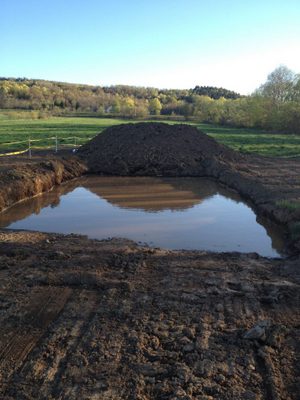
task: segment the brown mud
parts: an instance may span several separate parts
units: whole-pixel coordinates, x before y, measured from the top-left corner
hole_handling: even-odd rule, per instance
[[[292,238],[292,230],[300,219],[298,204],[300,197],[300,159],[283,160],[241,155],[215,147],[216,152],[201,161],[204,173],[231,187],[252,201],[259,212],[285,225],[290,231],[293,255],[283,259],[267,259],[254,254],[200,252],[196,251],[169,251],[139,246],[129,240],[119,239],[98,241],[79,236],[3,230],[0,234],[0,400],[21,399],[125,399],[148,400],[152,399],[211,400],[227,399],[266,400],[295,400],[299,398],[300,342],[300,241],[296,234]],[[87,169],[75,156],[62,159],[49,157],[28,161],[24,158],[2,160],[0,166],[0,189],[2,209],[31,195],[35,195],[57,184],[80,175]]]
[[[119,239],[103,241],[90,240],[80,236],[7,231],[1,231],[0,236],[1,244],[0,267],[0,367],[0,399],[186,399],[268,399],[297,400],[300,388],[299,373],[300,362],[299,259],[273,260],[249,254],[227,253],[221,254],[192,251],[168,251],[138,246],[131,241]]]

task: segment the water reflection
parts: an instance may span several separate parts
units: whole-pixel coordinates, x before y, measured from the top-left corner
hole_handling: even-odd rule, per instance
[[[91,180],[88,178],[82,182],[82,186],[98,196],[104,199],[114,206],[127,209],[136,209],[148,212],[156,212],[168,210],[175,210],[182,211],[201,203],[204,200],[214,195],[217,191],[217,186],[214,181],[205,179],[186,178],[182,179],[170,178],[150,178],[146,177],[130,178],[117,177],[112,179],[108,177],[99,178],[95,178]]]
[[[217,251],[254,251],[267,256],[277,256],[283,249],[283,235],[278,226],[260,218],[256,221],[256,217],[252,209],[242,201],[239,195],[224,188],[214,181],[201,178],[162,178],[84,177],[60,186],[48,193],[23,202],[0,214],[0,226],[14,228],[69,233],[83,233],[95,238],[118,236],[144,241],[157,246],[173,248],[193,248]]]
[[[17,221],[22,220],[29,216],[33,214],[39,215],[42,209],[46,207],[54,208],[60,205],[60,200],[61,196],[65,195],[73,191],[78,185],[77,180],[72,180],[74,181],[56,187],[51,191],[35,197],[23,201],[4,211],[0,215],[0,227],[3,228]]]

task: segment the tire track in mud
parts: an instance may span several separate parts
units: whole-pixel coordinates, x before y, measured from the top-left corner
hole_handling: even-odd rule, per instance
[[[96,314],[99,295],[94,291],[83,290],[77,298],[79,307],[78,318],[71,331],[67,343],[63,343],[62,347],[54,350],[60,352],[60,359],[52,366],[52,370],[50,376],[53,376],[53,381],[51,387],[51,394],[54,398],[58,398],[58,396],[65,398],[72,398],[77,399],[76,394],[79,382],[76,383],[71,385],[66,384],[68,379],[65,375],[67,367],[71,360],[77,348],[84,348],[83,342],[86,340],[87,333],[92,322]]]
[[[51,323],[56,319],[63,308],[71,293],[70,288],[57,288],[49,287],[39,289],[31,295],[28,304],[22,312],[23,318],[19,321],[12,321],[10,328],[8,325],[3,329],[0,328],[0,377],[1,389],[0,393],[5,393],[5,388],[10,382],[11,377],[20,369],[29,354],[44,334]]]
[[[119,371],[121,359],[121,349],[123,341],[122,330],[118,320],[114,320],[113,315],[121,308],[119,289],[109,289],[104,291],[84,289],[74,289],[72,297],[44,340],[35,351],[31,359],[27,361],[20,372],[14,376],[14,388],[10,390],[10,396],[21,398],[32,398],[42,400],[52,398],[79,399],[102,398],[114,400],[123,398],[120,394],[122,390],[122,384]]]
[[[261,346],[256,349],[256,361],[258,370],[263,379],[265,393],[267,399],[274,400],[287,400],[299,398],[299,392],[294,398],[290,390],[297,381],[291,377],[299,375],[300,358],[299,353],[300,334],[299,327],[299,296],[296,295],[293,300],[293,307],[289,304],[283,302],[281,298],[272,303],[272,307],[268,309],[267,315],[267,319],[273,322],[278,328],[272,335],[264,346]],[[288,342],[292,351],[288,352],[284,352],[284,347]],[[266,304],[261,304],[262,309],[266,308]],[[290,356],[295,355],[295,358]]]
[[[276,400],[286,400],[287,398],[279,369],[272,361],[272,355],[269,353],[275,351],[267,346],[260,347],[258,343],[256,343],[253,348],[248,348],[248,352],[253,356],[253,367],[261,377],[262,389],[264,392],[265,399]],[[239,296],[234,295],[225,300],[225,317],[229,326],[239,326],[243,327],[251,322],[252,324],[256,321],[261,320],[270,319],[270,313],[266,314],[265,313],[260,303],[259,298],[252,298],[251,301]]]
[[[47,335],[34,350],[30,358],[26,360],[21,369],[15,373],[13,379],[14,385],[10,387],[9,394],[13,398],[27,399],[28,398],[41,399],[45,400],[51,398],[72,398],[77,399],[77,390],[80,386],[70,375],[74,369],[74,363],[72,359],[78,348],[85,348],[82,344],[86,339],[86,334],[95,314],[98,297],[97,292],[84,289],[69,289],[72,294],[60,315],[50,329]]]
[[[48,293],[52,290],[63,291],[65,283],[70,289],[70,294],[62,310],[49,327],[47,331],[11,376],[4,396],[0,400],[56,399],[81,400],[159,399],[288,400],[296,400],[297,384],[297,341],[296,301],[294,284],[285,285],[281,278],[275,278],[268,262],[262,265],[260,259],[243,257],[239,266],[236,261],[236,255],[217,256],[195,253],[173,253],[161,250],[146,249],[141,252],[109,255],[100,252],[98,242],[93,259],[89,260],[89,270],[83,262],[78,272],[76,253],[63,270],[60,263],[52,267],[52,283],[58,283],[55,287],[28,287],[19,296],[15,307],[10,311],[10,315],[25,315],[20,321],[5,319],[7,344],[12,343],[14,331],[19,333],[18,327],[23,326],[27,334],[40,330],[46,323],[44,316],[52,309]],[[280,338],[281,346],[244,339],[244,334],[262,319],[271,320],[271,330],[280,328],[283,323],[292,330],[290,336]],[[25,296],[29,304],[20,307],[20,300]],[[38,304],[35,308],[31,305],[33,297]],[[86,242],[80,242],[80,250],[85,247]],[[45,273],[48,279],[50,266]],[[24,284],[20,276],[20,288]],[[270,303],[273,297],[279,300]],[[278,296],[269,295],[278,292]],[[101,269],[98,265],[101,258]]]
[[[258,370],[262,376],[264,385],[263,385],[265,390],[266,398],[272,400],[286,400],[287,398],[284,388],[282,380],[281,375],[278,369],[277,369],[272,361],[272,358],[270,354],[262,349],[258,349],[256,356],[256,363]]]

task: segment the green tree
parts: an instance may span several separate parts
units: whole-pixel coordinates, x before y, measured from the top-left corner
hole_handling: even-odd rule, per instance
[[[126,96],[128,97],[126,97],[122,99],[121,110],[122,114],[130,116],[134,116],[135,114],[135,102],[133,98]]]
[[[152,115],[159,115],[161,111],[162,107],[160,100],[158,98],[154,98],[149,101],[149,107],[148,105],[149,113]]]
[[[116,95],[114,100],[113,103],[112,108],[112,112],[115,114],[119,114],[121,110],[121,103],[120,99],[118,95]]]
[[[267,80],[259,89],[259,93],[264,96],[271,98],[274,102],[278,103],[291,100],[296,79],[296,74],[285,66],[281,66],[276,68],[273,72],[269,74]]]

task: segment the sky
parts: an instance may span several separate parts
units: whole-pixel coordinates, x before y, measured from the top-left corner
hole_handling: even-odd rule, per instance
[[[300,0],[105,0],[0,0],[0,77],[22,77],[106,86],[120,84],[166,88],[192,88],[197,85],[222,87],[248,95],[267,80],[267,75],[280,65],[285,65],[295,72],[300,73]]]

